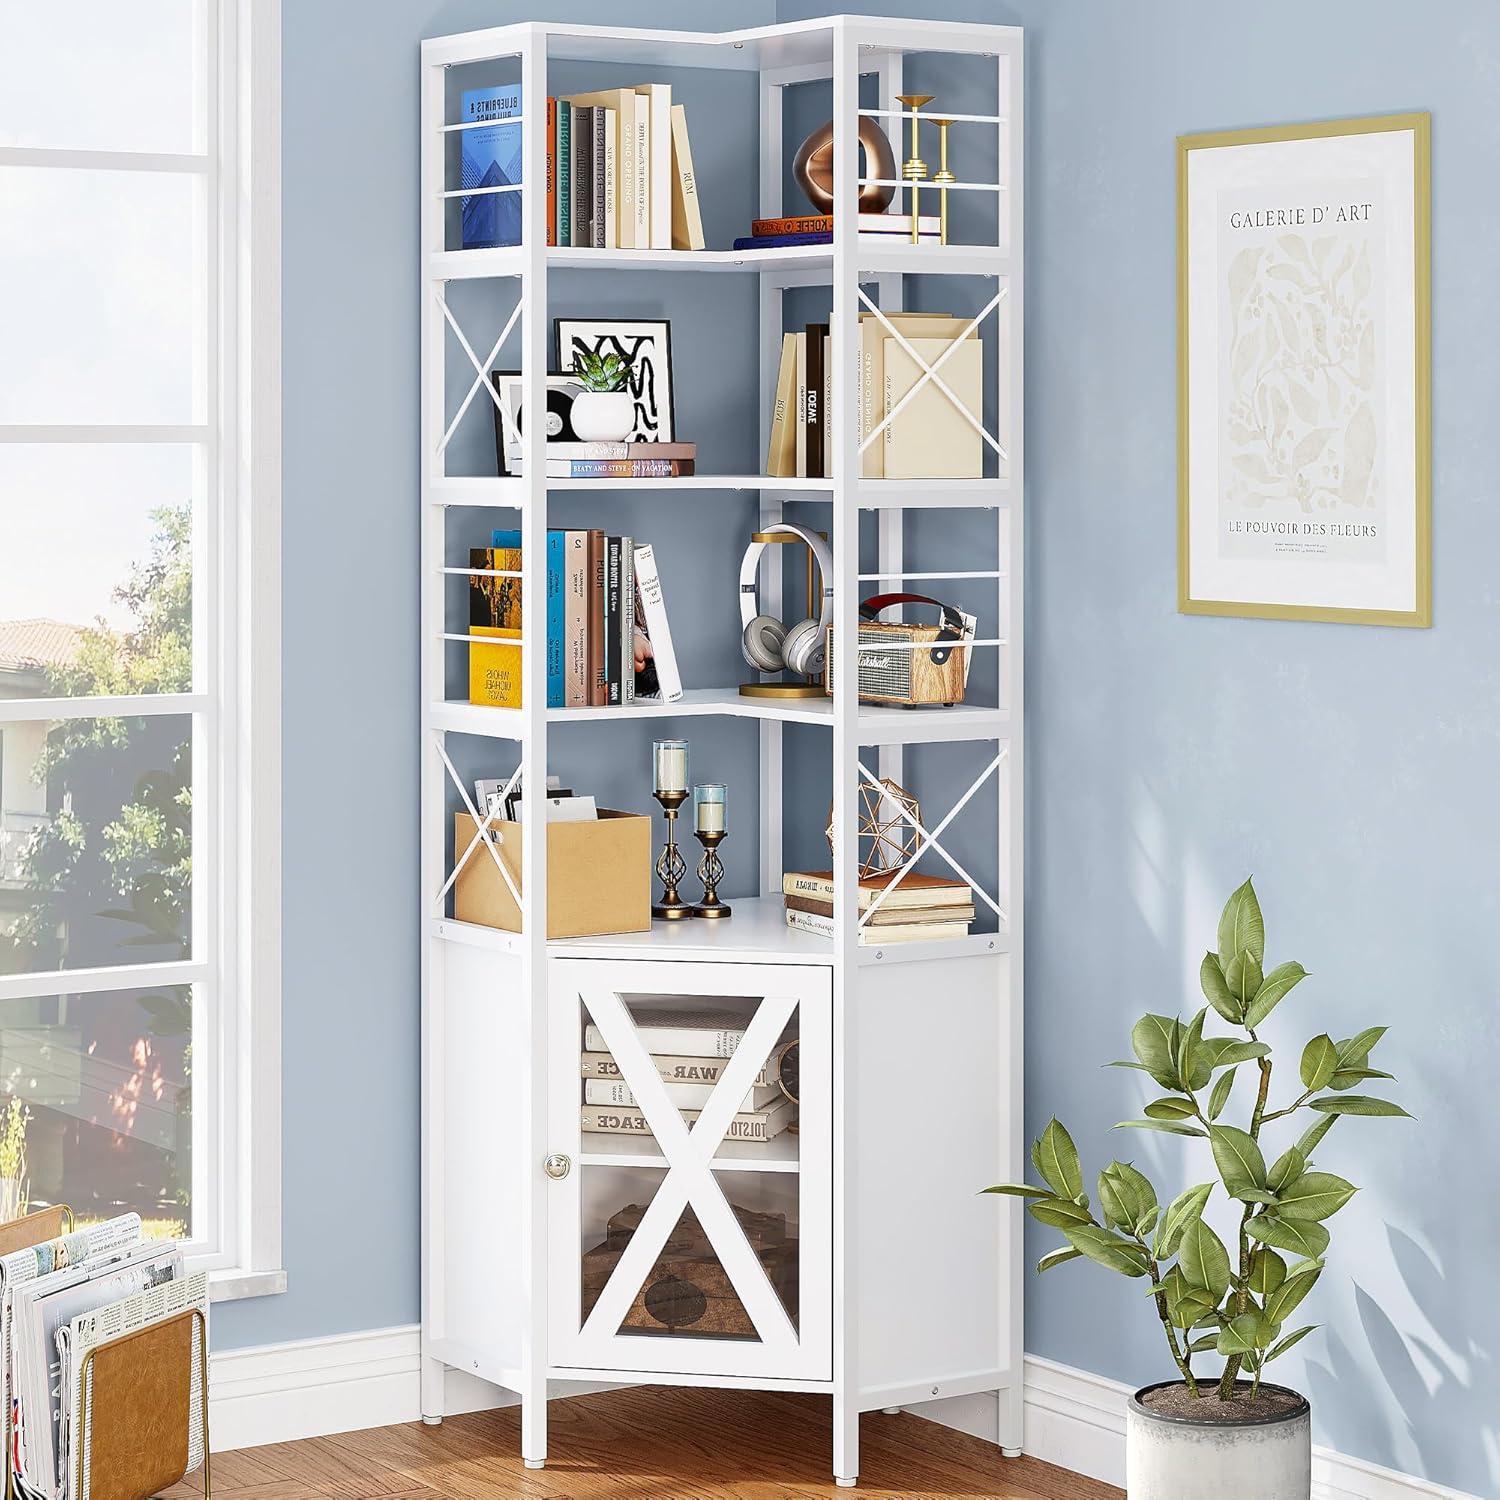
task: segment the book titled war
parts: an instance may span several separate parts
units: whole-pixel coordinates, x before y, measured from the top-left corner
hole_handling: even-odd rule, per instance
[[[460,139],[460,188],[465,189],[492,189],[521,183],[522,152],[521,87],[516,84],[493,88],[464,90],[461,97],[461,123],[473,127],[458,132]],[[521,192],[486,191],[461,198],[461,248],[466,249],[519,245],[521,241]]]

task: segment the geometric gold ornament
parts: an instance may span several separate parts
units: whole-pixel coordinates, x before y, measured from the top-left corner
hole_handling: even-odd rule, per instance
[[[860,804],[857,819],[857,832],[859,843],[859,875],[860,879],[897,872],[917,856],[920,839],[917,825],[921,823],[920,805],[916,797],[890,778],[882,778],[877,786],[863,780],[859,787]],[[833,810],[831,804],[825,836],[833,853]]]

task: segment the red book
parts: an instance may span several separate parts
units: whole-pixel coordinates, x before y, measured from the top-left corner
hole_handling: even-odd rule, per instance
[[[557,244],[557,167],[556,162],[557,114],[557,101],[555,96],[548,96],[546,116],[546,197],[547,231],[546,242],[549,246]]]
[[[798,216],[758,219],[752,222],[751,231],[754,237],[778,236],[790,234],[833,233],[833,215],[805,215]]]

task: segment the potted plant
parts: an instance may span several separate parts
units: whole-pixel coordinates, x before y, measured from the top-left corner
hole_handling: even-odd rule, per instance
[[[21,1099],[11,1094],[0,1108],[0,1223],[8,1222],[25,1214],[27,1206],[26,1159],[25,1149],[27,1128],[32,1116]]]
[[[575,397],[571,410],[572,425],[580,440],[607,442],[624,441],[633,429],[635,417],[634,398],[625,387],[630,371],[629,358],[617,352],[579,352],[574,355],[574,372],[584,389]]]
[[[1157,1014],[1144,1015],[1132,1031],[1133,1060],[1112,1064],[1145,1072],[1164,1092],[1118,1128],[1155,1130],[1204,1140],[1211,1153],[1216,1176],[1187,1188],[1163,1208],[1153,1183],[1131,1163],[1113,1161],[1097,1177],[1097,1211],[1084,1190],[1079,1155],[1066,1129],[1054,1118],[1031,1148],[1031,1161],[1044,1185],[1004,1184],[986,1191],[1025,1197],[1032,1217],[1061,1231],[1068,1243],[1041,1258],[1039,1273],[1083,1256],[1128,1278],[1144,1280],[1178,1376],[1137,1390],[1127,1409],[1127,1477],[1129,1500],[1308,1500],[1311,1491],[1310,1406],[1295,1390],[1262,1382],[1267,1366],[1317,1326],[1296,1324],[1293,1315],[1322,1274],[1330,1238],[1326,1222],[1355,1195],[1355,1185],[1315,1164],[1313,1155],[1340,1116],[1407,1116],[1395,1102],[1351,1090],[1368,1080],[1391,1078],[1368,1062],[1386,1027],[1373,1026],[1341,1041],[1320,1033],[1301,1051],[1299,1086],[1274,1093],[1271,1049],[1256,1031],[1307,973],[1295,960],[1264,970],[1265,923],[1249,879],[1229,899],[1219,921],[1216,950],[1205,954],[1199,974],[1206,1005],[1188,1021]],[[1236,1218],[1227,1245],[1204,1215],[1219,1188]],[[1308,1126],[1271,1157],[1267,1137],[1281,1133],[1299,1115]],[[1211,1013],[1233,1026],[1238,1035],[1206,1035]],[[1224,1112],[1238,1089],[1240,1114],[1244,1127],[1227,1123]],[[1217,1374],[1203,1375],[1194,1362],[1209,1355],[1223,1360]]]

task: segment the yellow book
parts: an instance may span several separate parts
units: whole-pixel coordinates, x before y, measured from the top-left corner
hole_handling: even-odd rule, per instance
[[[900,410],[885,427],[884,470],[885,478],[979,478],[984,471],[981,434],[954,404],[949,395],[930,380],[923,383],[909,402],[901,406],[904,397],[917,385],[924,371],[895,339],[884,340],[885,391],[883,416]],[[982,420],[982,345],[978,339],[965,339],[943,363],[940,373],[945,384],[974,417]],[[912,350],[931,367],[952,346],[950,339],[908,338]]]
[[[706,248],[689,140],[684,106],[675,104],[671,108],[673,178],[672,183],[672,249],[701,250]]]
[[[866,437],[878,424],[884,413],[884,349],[889,333],[884,324],[871,313],[861,313],[859,321],[861,346],[857,378],[856,399],[859,443],[863,444]],[[969,320],[949,314],[889,312],[887,316],[892,325],[906,337],[953,338],[962,333]],[[883,434],[863,449],[861,456],[861,477],[884,477],[885,438]],[[972,330],[967,337],[978,339],[977,330]]]
[[[522,705],[521,649],[520,645],[494,646],[469,644],[469,691],[471,704],[517,708]],[[521,579],[478,576],[470,579],[470,634],[519,641],[521,636]],[[470,549],[470,567],[477,569],[520,572],[522,552],[518,547]]]

